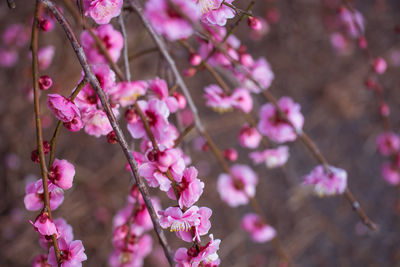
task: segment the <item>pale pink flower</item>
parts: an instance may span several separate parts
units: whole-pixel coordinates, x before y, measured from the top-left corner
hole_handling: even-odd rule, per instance
[[[199,209],[197,206],[193,206],[184,212],[178,207],[170,207],[163,211],[157,211],[160,216],[160,226],[165,229],[169,227],[171,232],[191,231],[192,227],[200,224],[200,219],[198,213]]]
[[[180,181],[183,172],[185,168],[185,163],[183,159],[183,153],[180,149],[176,148],[172,148],[168,149],[161,148],[159,152],[155,155],[155,160],[156,160],[158,164],[157,166],[160,171],[165,173],[169,170],[170,171],[172,176],[176,181]],[[150,155],[151,151],[148,155],[149,157]]]
[[[84,252],[85,250],[81,240],[75,240],[71,242],[67,242],[65,239],[61,238],[58,240],[60,251],[62,252],[61,256],[62,260],[61,267],[82,267],[82,262],[87,260],[87,256]],[[48,263],[54,266],[58,266],[56,256],[54,251],[54,247],[51,247],[49,251],[48,258]]]
[[[232,106],[246,113],[248,113],[252,110],[253,106],[253,103],[252,98],[248,90],[244,88],[238,88],[236,89],[235,89],[230,97],[232,101]]]
[[[387,156],[391,155],[399,151],[400,147],[400,137],[396,134],[392,132],[385,132],[387,133],[383,133],[378,136],[376,141],[377,145],[379,151],[382,155]]]
[[[109,260],[109,264],[113,267],[138,267],[143,266],[143,260],[152,250],[152,239],[150,235],[136,236],[133,233],[128,240],[128,246],[127,250],[122,247],[116,247],[111,256]]]
[[[178,110],[179,105],[177,99],[173,96],[169,96],[168,91],[168,87],[166,81],[161,79],[157,77],[156,79],[149,81],[149,88],[154,94],[157,98],[165,102],[170,112],[173,113]]]
[[[73,165],[66,160],[63,160],[55,159],[53,164],[49,172],[49,180],[55,185],[65,190],[71,188],[72,186],[73,179],[75,175],[75,169]]]
[[[254,242],[261,243],[267,242],[271,240],[276,237],[276,232],[274,228],[269,225],[264,223],[257,214],[251,213],[249,213],[244,216],[241,223],[241,227],[248,232],[249,232]]]
[[[203,15],[202,16],[202,21],[206,23],[221,26],[225,26],[227,20],[235,17],[235,13],[233,9],[223,4],[223,0],[199,0],[198,2],[200,6]],[[229,4],[230,4],[235,0],[226,0],[225,2]]]
[[[148,0],[145,6],[145,15],[149,20],[153,27],[156,32],[165,36],[169,41],[173,41],[189,37],[193,33],[193,29],[190,22],[186,21],[174,8],[168,5],[168,1],[164,0]],[[182,0],[172,0],[172,3],[184,14],[189,18],[194,21],[198,20],[200,17],[200,13],[196,4],[194,1]]]
[[[10,49],[0,48],[0,66],[5,67],[12,67],[17,63],[19,56],[17,51],[13,49]]]
[[[95,109],[96,110],[89,110],[85,112],[83,118],[82,118],[85,124],[85,132],[90,135],[97,137],[104,136],[102,135],[107,135],[109,132],[113,130],[111,125],[106,114],[103,110],[99,110]]]
[[[311,173],[305,176],[303,184],[305,185],[309,185],[313,187],[313,192],[320,197],[327,196],[332,196],[338,194],[343,194],[347,187],[347,172],[342,169],[330,166],[319,165],[313,169]]]
[[[206,105],[216,111],[221,113],[224,112],[231,110],[233,102],[230,96],[229,96],[217,85],[213,84],[204,88],[205,94],[204,93],[204,97],[206,100]]]
[[[68,99],[61,95],[57,94],[48,94],[47,105],[52,111],[56,117],[58,119],[62,121],[63,122],[68,122],[72,121],[75,117],[80,117],[81,115],[79,110],[77,106],[69,99]]]
[[[398,185],[400,182],[400,172],[399,168],[389,163],[383,163],[381,169],[382,176],[386,182],[387,182],[392,185]]]
[[[178,203],[181,208],[186,207],[190,207],[196,202],[197,202],[203,192],[204,184],[197,178],[198,172],[196,168],[192,166],[184,170],[183,173],[182,178],[177,180],[177,191],[180,193]],[[173,199],[176,199],[174,192],[172,188],[168,192],[168,196]]]
[[[236,76],[241,83],[249,90],[254,93],[258,93],[269,88],[271,85],[274,78],[274,74],[268,61],[263,57],[262,57],[249,66],[244,66],[245,70],[250,73],[253,78],[258,84],[251,80],[247,78],[247,76],[240,71],[236,71]],[[262,86],[261,90],[258,85]]]
[[[387,67],[387,64],[385,60],[381,57],[378,57],[374,59],[373,64],[372,62],[374,72],[378,74],[382,74],[386,71]]]
[[[51,45],[47,46],[46,46],[38,50],[38,59],[39,69],[43,70],[48,68],[52,62],[55,52],[55,47]]]
[[[189,249],[185,248],[180,248],[176,251],[174,259],[177,264],[176,267],[198,267],[202,262],[206,266],[210,265],[211,266],[218,266],[220,262],[217,252],[218,251],[221,240],[219,239],[214,240],[212,233],[209,237],[210,237],[210,241],[204,246],[200,246],[199,251],[193,248]]]
[[[35,230],[39,232],[42,235],[46,236],[50,236],[57,233],[57,230],[55,225],[53,221],[49,218],[47,213],[43,212],[38,215],[38,216],[35,220],[35,222],[30,221],[30,223],[34,226]]]
[[[278,102],[279,107],[296,129],[295,131],[290,124],[288,124],[283,118],[282,119],[272,103],[268,103],[263,105],[260,110],[260,120],[258,124],[258,129],[260,133],[265,135],[273,141],[277,143],[282,143],[290,141],[294,141],[297,137],[297,131],[301,130],[304,122],[304,118],[300,111],[300,105],[294,102],[291,98],[287,97],[282,97]]]
[[[239,144],[243,147],[247,148],[251,148],[253,149],[258,147],[262,137],[256,128],[250,127],[249,125],[245,125],[240,129],[239,136]]]
[[[226,202],[229,206],[234,207],[241,205],[247,204],[250,197],[254,197],[255,193],[255,188],[258,182],[258,178],[257,175],[249,166],[236,164],[232,166],[231,171],[234,177],[228,174],[223,173],[218,177],[217,188],[221,198]]]
[[[119,58],[124,44],[124,40],[122,35],[119,31],[115,30],[111,24],[105,24],[107,25],[102,25],[93,31],[99,38],[103,43],[108,53],[113,61],[116,62]],[[105,57],[99,49],[95,41],[87,30],[86,30],[81,33],[81,42],[88,60],[92,64],[107,63],[107,59]]]
[[[191,242],[195,240],[199,242],[201,242],[200,236],[206,235],[209,231],[211,227],[211,225],[210,218],[212,214],[212,210],[207,207],[200,207],[197,213],[199,216],[199,224],[192,227],[192,229],[194,233],[194,237],[192,236],[192,232],[190,231],[184,231],[176,232],[177,236],[183,240],[187,242]]]
[[[157,169],[157,163],[148,162],[147,163],[143,163],[139,168],[139,174],[145,178],[147,182],[150,187],[160,187],[160,190],[165,192],[169,190],[171,186],[171,182],[165,174],[161,172]]]
[[[91,17],[98,24],[108,24],[112,18],[116,17],[120,15],[122,6],[123,4],[123,0],[84,0],[85,15]]]
[[[289,157],[289,148],[286,146],[278,146],[277,148],[273,149],[267,149],[263,151],[250,152],[249,157],[253,160],[254,164],[266,163],[267,168],[274,168],[282,166],[286,163]]]
[[[125,82],[121,82],[117,83],[113,90],[111,90],[110,94],[112,99],[123,107],[126,107],[132,105],[136,100],[139,96],[143,96],[146,93],[148,85],[146,81],[143,81],[139,80],[137,81]]]
[[[24,203],[27,210],[33,211],[42,209],[44,206],[44,193],[41,179],[34,182],[27,184],[25,190],[26,194],[24,198]],[[56,186],[50,183],[48,187],[50,202],[50,206],[51,210],[55,210],[60,206],[64,199],[63,194],[63,190]]]
[[[344,7],[339,8],[339,20],[347,34],[351,36],[353,38],[357,38],[363,35],[364,33],[364,20],[363,16],[359,11],[355,10],[351,11]]]
[[[147,102],[143,100],[136,101],[143,113],[146,117],[151,130],[154,136],[157,141],[161,142],[165,139],[165,135],[169,125],[168,121],[168,117],[170,113],[168,107],[164,102],[154,98]],[[138,139],[147,136],[143,123],[140,119],[138,121],[128,124],[128,129],[133,138]]]

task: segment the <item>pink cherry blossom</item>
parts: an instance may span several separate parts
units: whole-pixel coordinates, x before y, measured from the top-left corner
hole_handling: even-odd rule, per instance
[[[174,8],[169,5],[167,0],[150,0],[146,3],[144,12],[147,18],[148,18],[156,32],[165,36],[169,41],[173,41],[189,37],[193,33],[193,29],[190,23],[183,18]],[[172,0],[172,2],[181,12],[194,21],[198,20],[200,17],[200,12],[195,2],[194,1],[180,0]]]
[[[38,60],[39,68],[42,70],[47,69],[50,65],[52,62],[55,52],[55,47],[51,45],[50,45],[39,49],[38,54]]]
[[[143,163],[139,168],[139,174],[145,178],[147,182],[150,187],[160,187],[161,192],[162,191],[167,191],[169,190],[171,186],[171,182],[166,175],[158,170],[156,164],[151,162],[146,162],[148,163]]]
[[[236,88],[230,97],[232,101],[232,106],[246,113],[248,113],[252,110],[253,106],[253,103],[252,98],[248,90],[244,88]]]
[[[237,164],[232,166],[231,171],[234,177],[228,174],[223,173],[218,177],[217,188],[221,198],[226,202],[229,206],[234,207],[241,205],[247,204],[250,197],[254,197],[255,193],[255,188],[258,182],[257,174],[249,167],[250,166]]]
[[[376,141],[378,149],[381,154],[385,156],[388,156],[393,154],[400,150],[400,136],[392,132],[385,132],[387,133],[383,133],[378,136]]]
[[[271,240],[276,237],[276,232],[274,228],[269,225],[264,223],[257,214],[251,213],[249,213],[244,216],[242,220],[241,227],[248,232],[249,232],[254,242],[261,243],[267,242]]]
[[[68,224],[65,220],[61,218],[58,218],[53,221],[56,227],[57,231],[57,239],[62,238],[66,240],[67,242],[71,242],[73,239],[73,231],[72,226]],[[40,244],[44,249],[48,249],[52,243],[52,240],[45,236],[40,236],[40,241],[39,239]]]
[[[112,60],[115,62],[119,59],[124,43],[123,37],[121,33],[113,28],[112,24],[105,24],[107,25],[102,25],[93,31],[100,38],[98,39],[102,40],[105,47]],[[87,56],[89,62],[93,64],[103,63],[107,63],[107,60],[97,46],[95,41],[87,30],[84,30],[81,35],[81,39],[82,45]]]
[[[178,110],[179,105],[177,99],[173,96],[169,96],[168,93],[168,87],[166,81],[161,79],[157,77],[156,79],[149,81],[149,88],[154,94],[157,98],[165,102],[170,112],[173,113]]]
[[[47,260],[47,256],[46,254],[42,254],[37,256],[33,259],[32,263],[32,267],[50,267],[52,266],[48,264]]]
[[[170,172],[172,176],[176,181],[180,181],[182,175],[185,168],[185,163],[183,159],[183,153],[180,149],[176,148],[172,148],[168,149],[161,148],[159,152],[157,152],[154,156],[158,164],[157,166],[160,171],[166,173],[164,172],[170,171]],[[152,152],[151,152],[147,154],[149,158],[150,156]]]
[[[385,181],[392,185],[398,185],[400,182],[400,171],[398,167],[393,165],[394,164],[387,163],[383,163],[381,169],[382,176]]]
[[[180,194],[178,202],[180,208],[187,207],[191,207],[194,203],[198,201],[202,193],[203,193],[204,183],[200,181],[197,177],[198,173],[197,169],[194,167],[190,167],[185,169],[181,179],[177,180],[177,190]],[[176,199],[173,189],[171,188],[168,193],[168,194],[172,199]]]
[[[374,59],[373,64],[373,70],[378,74],[382,74],[386,71],[387,67],[387,64],[385,60],[381,57],[378,57]]]
[[[82,118],[85,124],[85,132],[90,135],[97,137],[104,136],[102,135],[107,135],[109,132],[113,130],[109,122],[108,118],[106,114],[103,110],[99,110],[95,109],[96,110],[89,110],[85,113],[82,114],[84,114],[83,118]]]
[[[364,19],[362,15],[359,11],[355,10],[351,11],[343,7],[342,6],[339,10],[339,20],[347,34],[354,38],[360,37],[364,32]]]
[[[206,23],[212,24],[220,26],[225,26],[227,20],[235,17],[235,13],[233,9],[223,4],[224,0],[199,0],[199,4],[202,12],[203,13],[202,17],[202,21]],[[229,4],[230,4],[235,0],[226,0],[225,2]]]
[[[199,219],[200,221],[198,225],[192,226],[192,229],[194,233],[194,237],[192,236],[192,232],[190,231],[184,231],[176,232],[177,236],[183,240],[187,242],[191,242],[195,240],[197,240],[197,242],[201,242],[201,236],[206,235],[209,231],[211,227],[211,225],[210,218],[212,214],[212,210],[207,207],[200,207],[197,213],[199,215]]]
[[[84,0],[85,15],[91,17],[98,24],[108,24],[112,18],[116,17],[120,15],[122,6],[123,4],[123,0]]]
[[[305,176],[303,184],[305,185],[309,185],[313,187],[313,192],[320,197],[327,196],[332,196],[338,194],[343,194],[347,187],[347,172],[342,169],[330,166],[319,165],[313,169],[311,173]]]
[[[35,182],[30,183],[26,186],[25,190],[26,194],[24,198],[24,203],[27,210],[33,211],[42,209],[44,206],[43,202],[44,200],[42,180],[40,179]],[[50,183],[48,187],[50,202],[50,206],[51,210],[55,210],[60,206],[64,199],[63,194],[63,190],[56,186]]]
[[[160,216],[160,226],[165,229],[169,227],[172,232],[190,231],[192,227],[200,224],[200,219],[198,213],[199,209],[197,206],[193,206],[184,212],[178,207],[170,207],[163,211],[159,211],[158,213]]]
[[[168,117],[170,113],[168,107],[163,101],[153,98],[147,102],[143,100],[137,101],[137,103],[141,109],[143,113],[147,118],[150,129],[154,135],[155,139],[161,142],[165,139],[165,135],[169,125],[168,121]],[[138,139],[147,136],[144,126],[141,120],[136,121],[136,122],[128,124],[128,129],[133,138]]]
[[[77,106],[70,100],[58,94],[48,94],[47,105],[52,111],[57,118],[58,119],[64,122],[68,122],[72,121],[75,117],[80,117],[81,115],[79,110]]]
[[[62,252],[61,256],[62,260],[61,267],[82,267],[82,262],[87,260],[87,256],[84,252],[85,250],[81,240],[75,240],[71,242],[67,242],[65,239],[61,238],[58,240],[60,251]],[[54,247],[50,247],[48,258],[48,263],[54,266],[58,266],[56,256],[54,251]]]
[[[113,267],[136,267],[143,266],[143,260],[147,255],[151,253],[152,249],[152,240],[151,236],[146,234],[147,235],[139,236],[132,235],[128,240],[128,249],[117,247],[113,252],[109,260],[109,264]]]
[[[76,116],[69,122],[65,122],[63,123],[64,127],[68,129],[69,131],[76,132],[83,128],[84,125],[82,119],[80,117]]]
[[[72,186],[73,179],[75,175],[75,169],[73,165],[66,160],[63,160],[55,159],[51,169],[50,168],[49,176],[49,180],[55,185],[65,190],[71,188]]]
[[[245,125],[240,129],[239,136],[239,144],[243,147],[247,148],[251,148],[253,149],[258,147],[262,138],[262,137],[256,128],[251,127],[247,125]]]
[[[219,112],[223,112],[231,110],[233,102],[230,96],[229,96],[217,85],[212,84],[204,88],[205,93],[204,97],[206,100],[206,105]]]
[[[263,151],[258,152],[258,151],[250,153],[249,157],[253,160],[254,164],[266,163],[267,168],[274,168],[282,166],[286,163],[289,157],[289,148],[286,146],[278,146],[277,148],[273,149],[267,149]]]
[[[34,227],[36,231],[37,231],[42,235],[46,236],[50,236],[57,233],[57,229],[54,223],[49,217],[47,213],[44,212],[40,213],[33,223],[31,220],[31,223]]]
[[[294,141],[297,137],[297,133],[292,127],[292,126],[282,119],[279,114],[275,108],[272,103],[267,103],[262,106],[260,110],[260,120],[258,124],[258,129],[260,133],[265,135],[273,141],[278,143],[282,143],[290,141]],[[301,130],[304,122],[304,118],[300,111],[300,105],[294,102],[291,98],[287,97],[283,97],[278,101],[278,105],[283,112],[297,130],[297,131]]]
[[[221,240],[217,239],[215,241],[212,234],[208,237],[210,237],[210,241],[204,246],[200,246],[199,251],[194,248],[187,249],[185,248],[180,248],[176,251],[174,259],[177,264],[176,267],[197,267],[202,263],[204,263],[206,267],[209,264],[211,266],[218,266],[220,262],[217,252],[218,251]]]
[[[114,101],[118,103],[123,107],[126,107],[132,105],[136,100],[139,96],[143,96],[146,93],[148,85],[146,81],[145,81],[137,80],[139,81],[125,82],[121,82],[117,83],[110,93],[113,100]]]
[[[258,84],[253,81],[248,79],[246,75],[239,71],[236,74],[236,76],[241,83],[248,89],[252,92],[257,93],[261,91],[258,85],[259,84],[262,88],[262,90],[268,89],[271,85],[274,78],[274,74],[269,63],[265,58],[261,57],[251,65],[243,67],[246,69]]]

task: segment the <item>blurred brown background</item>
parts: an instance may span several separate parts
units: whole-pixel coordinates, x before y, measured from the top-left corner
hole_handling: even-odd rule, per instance
[[[377,105],[372,93],[364,89],[363,82],[368,72],[368,62],[356,47],[347,56],[338,56],[330,45],[329,32],[325,23],[333,11],[326,7],[327,2],[337,5],[337,1],[300,0],[264,1],[258,0],[254,10],[255,14],[263,17],[275,6],[282,16],[277,24],[271,24],[269,33],[258,41],[250,40],[246,23],[241,25],[237,34],[255,57],[266,56],[275,72],[275,79],[270,90],[277,97],[288,95],[300,103],[306,119],[305,128],[332,164],[348,170],[349,185],[370,217],[379,224],[379,232],[371,233],[366,229],[343,197],[320,199],[305,195],[299,187],[303,177],[317,164],[300,141],[290,144],[291,157],[284,170],[267,170],[262,166],[253,167],[259,174],[259,183],[256,196],[270,221],[277,229],[283,246],[291,257],[295,266],[400,266],[400,243],[399,228],[400,197],[398,189],[387,184],[380,176],[380,165],[383,160],[375,151],[375,138],[383,129],[377,110]],[[31,83],[27,46],[21,52],[18,66],[0,71],[0,118],[1,128],[0,157],[1,161],[0,214],[0,266],[28,266],[35,255],[43,252],[38,243],[38,235],[28,222],[37,213],[25,211],[23,203],[25,183],[40,176],[39,166],[30,162],[30,154],[35,146],[33,106],[27,94]],[[73,188],[65,193],[65,202],[54,213],[55,217],[63,216],[74,228],[75,239],[82,239],[89,259],[83,266],[106,266],[111,247],[111,220],[116,211],[124,206],[130,183],[130,175],[124,170],[125,160],[118,145],[109,145],[104,137],[96,139],[82,132],[72,133],[62,129],[55,155],[73,162],[77,169]],[[222,203],[216,191],[216,179],[222,170],[210,152],[198,152],[193,149],[192,141],[197,135],[193,133],[187,137],[186,147],[206,184],[205,191],[199,203],[213,209],[211,233],[222,240],[220,254],[223,266],[276,266],[276,257],[271,244],[254,244],[239,228],[241,215],[251,210],[246,206],[233,209]],[[392,111],[391,119],[395,130],[399,130],[400,98],[400,81],[399,68],[391,64],[389,59],[392,53],[400,48],[400,35],[393,30],[400,22],[400,2],[396,0],[359,0],[354,4],[366,18],[366,35],[373,55],[380,55],[388,59],[389,67],[381,80]],[[214,82],[207,73],[200,73],[194,78],[186,79],[208,130],[221,148],[234,147],[239,150],[239,162],[251,164],[247,156],[249,150],[241,149],[237,143],[238,129],[244,122],[238,113],[217,114],[205,108],[202,92],[204,86]],[[80,69],[62,30],[58,26],[52,33],[41,33],[40,45],[56,45],[56,56],[50,68],[43,73],[50,75],[55,83],[51,91],[68,95],[80,77]],[[11,11],[7,8],[6,1],[0,3],[0,33],[10,24],[20,22],[29,25],[33,8],[33,1],[16,1],[18,9]],[[134,79],[150,79],[166,66],[157,53],[152,53],[132,62],[131,66]],[[126,18],[129,38],[129,49],[132,54],[154,45],[133,13]],[[49,140],[56,123],[41,97],[45,139]],[[186,52],[177,45],[171,45],[182,70],[188,66]],[[161,266],[154,253],[146,262],[146,266]],[[173,235],[167,234],[174,248],[184,245]],[[256,101],[256,109],[265,102],[260,96]],[[247,1],[236,0],[237,6],[244,7]],[[171,203],[162,196],[164,208]],[[156,189],[151,194],[162,195]]]

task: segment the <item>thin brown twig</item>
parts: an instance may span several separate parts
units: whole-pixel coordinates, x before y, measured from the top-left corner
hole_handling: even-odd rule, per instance
[[[53,220],[50,205],[50,199],[48,189],[48,175],[43,148],[43,138],[41,122],[40,113],[40,101],[39,82],[38,59],[38,39],[39,31],[38,24],[42,11],[42,7],[39,0],[37,0],[35,5],[35,9],[34,18],[32,26],[31,44],[32,58],[32,73],[33,81],[34,103],[34,108],[36,127],[37,146],[39,158],[42,177],[43,192],[44,198],[44,211],[47,213],[50,220]],[[51,236],[57,261],[59,267],[61,265],[60,250],[58,245],[57,238],[55,234]]]
[[[105,111],[118,140],[131,168],[132,175],[141,193],[153,223],[153,226],[159,240],[160,244],[163,248],[166,257],[171,267],[174,265],[174,260],[165,235],[159,224],[158,217],[151,201],[150,195],[146,186],[142,178],[138,175],[137,163],[128,148],[128,146],[123,133],[108,102],[105,94],[91,68],[87,61],[86,56],[68,21],[66,19],[51,0],[40,0],[53,14],[65,32],[73,48],[84,71],[86,77],[98,96]]]
[[[139,51],[133,54],[128,57],[129,61],[134,60],[132,59],[136,59],[140,57],[151,53],[159,51],[157,47],[150,47],[152,48],[145,49],[141,51]]]
[[[195,124],[192,123],[192,124],[185,128],[183,131],[178,137],[175,141],[174,147],[178,147],[186,135],[190,133],[190,131],[191,131],[195,128]]]
[[[125,77],[127,81],[131,81],[131,75],[129,63],[128,52],[128,45],[127,34],[126,30],[123,16],[123,12],[121,10],[121,13],[118,19],[119,19],[119,23],[123,37],[124,41],[123,54],[123,59],[125,70]]]

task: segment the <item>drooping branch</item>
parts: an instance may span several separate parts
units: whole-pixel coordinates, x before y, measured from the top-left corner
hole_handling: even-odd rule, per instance
[[[105,94],[91,68],[87,60],[84,52],[70,25],[66,19],[51,0],[40,0],[51,12],[55,17],[65,32],[82,67],[86,77],[99,98],[103,108],[115,133],[121,147],[130,166],[132,175],[141,193],[153,223],[154,229],[170,265],[173,266],[174,262],[171,250],[163,231],[160,226],[158,218],[149,194],[148,189],[143,180],[138,173],[137,163],[130,152],[124,135],[116,119],[108,102]]]

